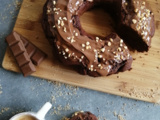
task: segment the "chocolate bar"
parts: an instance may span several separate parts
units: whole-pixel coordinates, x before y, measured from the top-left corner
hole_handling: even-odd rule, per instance
[[[6,39],[7,43],[8,43],[9,47],[11,50],[17,62],[17,63],[21,70],[24,76],[27,76],[31,74],[36,71],[36,69],[28,55],[28,54],[24,45],[20,38],[20,37],[16,32],[12,32]]]
[[[20,35],[20,37],[23,43],[24,44],[28,54],[31,59],[31,60],[33,63],[34,64],[38,66],[47,56],[45,53],[33,44],[27,40],[27,39]]]
[[[31,74],[36,71],[35,66],[33,65],[38,65],[45,59],[47,55],[41,50],[21,35],[16,32],[12,32],[9,36],[7,36],[6,40],[16,60],[18,65],[20,68],[24,76],[27,76]]]

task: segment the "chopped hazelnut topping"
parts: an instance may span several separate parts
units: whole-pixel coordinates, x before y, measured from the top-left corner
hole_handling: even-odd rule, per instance
[[[105,52],[105,48],[103,48],[102,47],[101,52]]]
[[[85,47],[85,44],[82,44],[82,47]]]
[[[62,51],[62,54],[65,55],[65,53],[66,52]]]
[[[59,21],[61,20],[58,20],[58,24],[59,26],[61,22]]]
[[[66,27],[64,27],[64,32],[68,32],[66,30]]]
[[[135,25],[137,22],[137,20],[136,19],[132,19],[132,21]]]
[[[98,67],[101,67],[101,64],[98,64]]]
[[[100,41],[99,40],[99,37],[96,37],[96,42]]]
[[[86,46],[86,49],[91,49],[91,46]]]
[[[61,22],[61,26],[63,27],[64,26],[64,22],[62,20]]]
[[[67,37],[68,40],[72,39],[70,38],[72,37]]]
[[[144,9],[146,7],[142,6],[141,5],[141,9]]]
[[[135,9],[136,14],[138,11],[138,9]]]
[[[128,47],[126,46],[123,47],[126,49],[128,49]]]
[[[53,11],[56,11],[57,9],[58,8],[53,8]]]
[[[87,40],[86,45],[90,45],[90,41],[89,43]]]
[[[82,59],[79,59],[79,62],[82,62]]]
[[[68,59],[66,58],[68,57],[64,56],[65,59]]]
[[[120,47],[124,46],[122,45],[124,44],[120,43]]]
[[[60,13],[58,12],[54,12],[58,15]]]
[[[56,3],[56,1],[53,1],[54,6]]]
[[[78,33],[75,33],[75,36],[78,36]]]
[[[48,9],[47,12],[48,13],[50,13],[52,11]]]
[[[143,0],[142,5],[145,5],[145,2]]]
[[[75,41],[72,37],[71,42],[72,43],[76,42]]]
[[[64,50],[67,52],[69,52],[69,49],[67,48]]]
[[[123,61],[124,58],[121,54],[121,58]]]
[[[98,58],[102,58],[102,55],[98,55]]]
[[[126,7],[128,4],[126,1],[125,3]]]
[[[69,52],[68,57],[71,57],[71,53],[70,54]]]
[[[140,18],[141,17],[140,12],[136,15]]]
[[[96,37],[96,40],[99,40],[99,37]]]
[[[121,52],[121,48],[119,47],[118,46],[118,51]]]
[[[120,43],[123,43],[123,39],[122,40],[121,38]]]
[[[140,30],[140,26],[137,26],[136,29],[139,30]]]
[[[114,39],[110,38],[110,41],[113,42],[113,40]]]
[[[67,18],[66,17],[62,17],[64,18],[62,19],[67,21]]]
[[[81,56],[81,59],[85,58],[83,57],[85,56]]]
[[[108,46],[111,46],[111,42],[108,42]]]
[[[94,49],[94,52],[97,53],[97,51],[98,50]]]

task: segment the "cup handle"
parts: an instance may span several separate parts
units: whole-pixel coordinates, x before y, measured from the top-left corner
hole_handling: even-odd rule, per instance
[[[36,114],[36,116],[39,120],[43,120],[45,117],[45,116],[50,109],[51,109],[52,105],[50,102],[46,102],[42,107]]]

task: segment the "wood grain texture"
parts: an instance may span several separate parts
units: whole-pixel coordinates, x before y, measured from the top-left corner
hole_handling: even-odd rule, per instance
[[[160,41],[160,16],[159,12],[160,8],[160,0],[148,0],[155,16],[156,32],[152,41],[152,46],[148,53],[141,53],[133,52],[131,53],[134,59],[131,71],[128,71],[105,77],[101,77],[95,78],[87,76],[80,75],[69,67],[65,66],[58,62],[56,58],[52,54],[52,49],[44,35],[41,25],[42,8],[46,0],[24,0],[22,5],[15,25],[14,30],[20,33],[41,49],[48,54],[48,58],[37,67],[37,72],[31,75],[38,77],[43,78],[50,80],[57,81],[69,84],[87,88],[113,94],[150,102],[159,103],[160,101]],[[107,18],[108,17],[103,14],[107,14],[102,10],[93,10],[85,13],[81,18],[81,22],[84,29],[89,33],[98,35],[103,36],[107,35],[109,32],[114,31],[110,25],[112,20]],[[8,70],[19,72],[20,71],[9,49],[7,49],[3,62],[3,67]]]

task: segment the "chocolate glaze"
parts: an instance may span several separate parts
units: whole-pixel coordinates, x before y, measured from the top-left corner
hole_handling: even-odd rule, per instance
[[[95,37],[86,33],[81,26],[79,18],[85,11],[97,5],[102,5],[102,6],[106,5],[111,7],[106,7],[109,12],[115,20],[117,26],[116,30],[119,35],[133,48],[135,48],[139,51],[147,51],[150,45],[151,37],[153,36],[154,32],[153,16],[151,12],[149,14],[146,8],[146,3],[136,0],[133,2],[130,0],[96,0],[90,1],[92,0],[47,0],[47,1],[44,7],[43,20],[42,24],[45,33],[49,41],[53,47],[58,57],[64,64],[76,66],[78,71],[83,74],[87,74],[93,76],[104,76],[116,73],[119,71],[123,71],[127,70],[131,68],[132,58],[129,53],[128,48],[120,37],[116,33],[112,33],[104,39],[100,39],[99,37]],[[143,14],[146,10],[146,14],[142,16],[149,16],[140,22],[147,22],[139,27],[140,19],[142,18],[138,17],[139,13]],[[133,43],[138,44],[136,47],[132,46]],[[141,7],[143,3],[143,10]],[[129,36],[125,37],[127,33]],[[127,41],[128,37],[129,38],[128,43]],[[128,29],[129,33],[126,32]],[[133,36],[134,39],[132,39],[132,34]],[[137,6],[137,1],[139,3]]]

